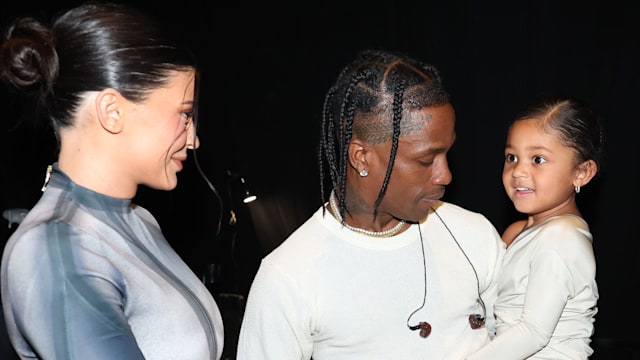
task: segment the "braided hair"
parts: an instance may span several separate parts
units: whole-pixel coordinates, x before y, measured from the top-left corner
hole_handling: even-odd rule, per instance
[[[385,195],[394,164],[401,132],[401,121],[408,112],[450,103],[449,95],[443,86],[439,72],[435,67],[404,55],[378,50],[366,50],[357,55],[356,59],[345,67],[325,96],[322,114],[321,133],[318,154],[320,170],[321,200],[326,203],[328,195],[325,190],[326,181],[330,180],[332,188],[338,198],[340,214],[344,217],[348,150],[353,135],[372,144],[391,141],[391,148],[388,165],[384,180],[374,205],[374,214]],[[328,170],[329,180],[324,174]]]

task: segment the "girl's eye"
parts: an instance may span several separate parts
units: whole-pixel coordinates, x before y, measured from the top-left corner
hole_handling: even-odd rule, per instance
[[[547,161],[544,157],[538,156],[534,156],[532,160],[533,160],[533,163],[538,164],[542,164],[547,162]]]
[[[506,154],[505,157],[505,162],[510,163],[512,163],[517,161],[517,157],[515,155],[511,154]]]

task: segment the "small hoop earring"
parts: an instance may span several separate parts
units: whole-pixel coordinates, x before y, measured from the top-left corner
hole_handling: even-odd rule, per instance
[[[580,185],[576,185],[578,186],[575,186],[575,191],[577,195],[578,192],[579,194],[581,189]]]
[[[368,171],[366,169],[362,169],[359,173],[359,174],[361,177],[365,177],[368,176]]]

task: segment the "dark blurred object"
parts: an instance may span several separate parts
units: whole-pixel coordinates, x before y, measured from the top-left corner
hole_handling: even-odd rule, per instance
[[[20,208],[10,208],[12,209],[7,209],[3,211],[3,218],[8,221],[8,227],[11,228],[13,224],[20,224],[21,222],[27,214],[29,210],[28,209]]]

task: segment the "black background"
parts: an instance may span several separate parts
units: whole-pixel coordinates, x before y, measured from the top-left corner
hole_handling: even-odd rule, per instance
[[[154,212],[171,243],[201,277],[210,263],[222,264],[220,272],[209,285],[215,293],[246,293],[261,257],[273,249],[320,205],[316,150],[322,100],[339,71],[360,49],[372,47],[405,52],[439,67],[456,109],[458,138],[449,158],[454,178],[444,199],[485,214],[500,231],[520,215],[514,212],[501,184],[502,153],[507,122],[524,103],[539,95],[560,92],[584,99],[601,115],[607,131],[607,159],[600,176],[577,197],[594,235],[600,297],[594,340],[597,358],[636,359],[638,355],[636,300],[640,279],[638,221],[639,182],[638,97],[640,32],[637,12],[629,2],[539,1],[426,1],[348,2],[331,1],[260,5],[246,3],[224,4],[185,0],[162,5],[133,1],[136,6],[161,17],[186,36],[200,58],[203,77],[199,131],[201,146],[197,153],[200,168],[223,199],[223,209],[190,157],[176,190],[164,192],[141,188],[136,201]],[[2,167],[0,209],[31,207],[39,197],[46,165],[55,160],[55,143],[45,127],[30,125],[28,110],[2,88],[0,103],[3,112],[0,135],[5,161]],[[22,4],[6,4],[0,11],[2,21],[23,12],[49,19],[54,12],[78,2],[67,1],[43,5],[26,1]],[[228,170],[243,175],[260,200],[243,206],[236,197],[238,181],[226,175]],[[229,209],[236,211],[238,224],[228,226]],[[216,236],[217,222],[222,213],[220,236]],[[5,229],[5,240],[14,229]]]

